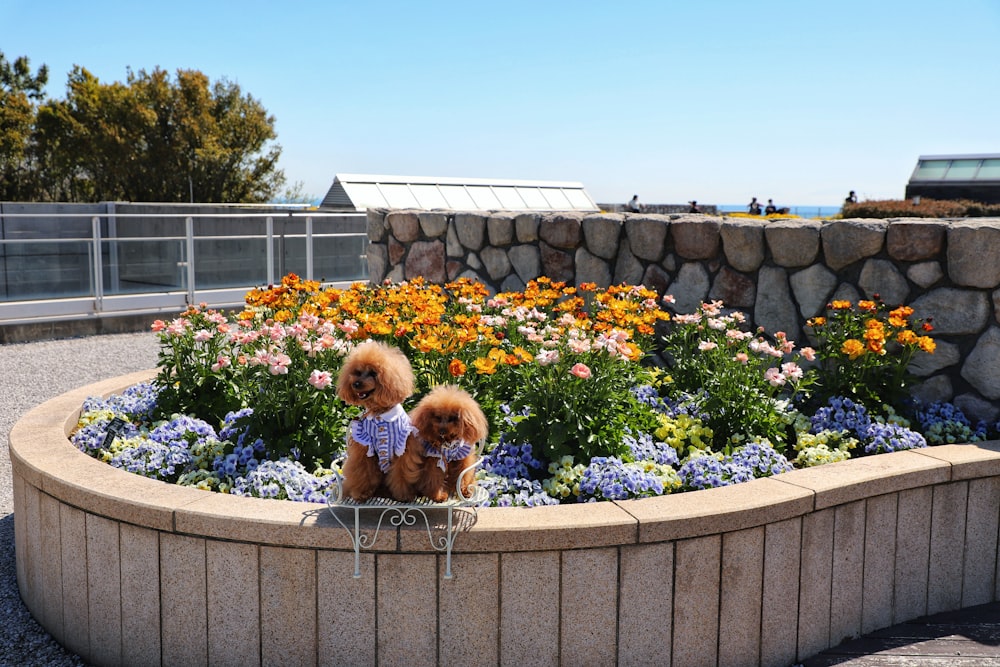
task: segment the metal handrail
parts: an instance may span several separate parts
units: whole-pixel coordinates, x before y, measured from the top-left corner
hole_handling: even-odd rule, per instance
[[[254,212],[243,209],[226,213],[124,213],[113,210],[84,213],[0,213],[0,219],[90,220],[91,233],[58,238],[0,238],[0,324],[86,318],[103,315],[175,311],[203,302],[210,307],[229,307],[240,302],[248,289],[277,282],[278,260],[291,262],[294,271],[308,280],[315,280],[320,258],[325,262],[323,273],[341,277],[329,284],[346,286],[367,278],[367,233],[315,231],[316,220],[355,218],[359,215],[316,211]],[[117,222],[126,219],[167,219],[184,223],[184,235],[157,236],[117,236]],[[229,234],[196,235],[196,221],[203,219],[264,221],[265,233]],[[259,264],[245,262],[203,242],[264,241],[265,248]],[[275,223],[291,220],[305,225],[290,232],[286,227],[275,230]],[[331,252],[319,256],[316,243],[321,240]],[[55,249],[58,244],[70,244],[67,249]],[[295,246],[285,246],[287,240],[295,240]],[[145,242],[150,245],[126,247]]]

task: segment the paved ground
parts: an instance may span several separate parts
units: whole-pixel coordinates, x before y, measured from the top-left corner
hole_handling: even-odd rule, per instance
[[[945,667],[965,667],[1000,666],[1000,603],[993,603],[955,612],[947,612],[919,619],[883,630],[826,651],[804,662],[802,667],[825,667],[835,665],[845,667],[922,666]]]

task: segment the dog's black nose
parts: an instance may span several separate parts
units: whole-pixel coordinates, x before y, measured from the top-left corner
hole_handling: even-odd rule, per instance
[[[352,383],[352,388],[356,389],[360,389],[363,385],[363,383],[361,380],[357,380]]]

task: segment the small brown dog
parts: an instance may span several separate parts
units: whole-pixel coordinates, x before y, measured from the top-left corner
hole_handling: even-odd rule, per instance
[[[399,473],[410,486],[410,496],[422,495],[435,502],[443,502],[460,487],[462,497],[469,497],[469,486],[474,482],[474,471],[468,470],[459,481],[459,475],[477,461],[476,444],[488,436],[488,422],[481,408],[469,393],[454,385],[437,386],[422,399],[409,415],[416,432],[408,441],[406,451],[399,461]]]
[[[409,485],[402,480],[402,469],[396,469],[394,464],[405,451],[407,441],[414,431],[409,417],[401,404],[407,398],[413,394],[415,385],[414,375],[408,359],[399,349],[376,341],[366,341],[356,346],[347,356],[338,379],[337,396],[347,403],[364,408],[365,412],[360,418],[352,421],[347,440],[347,456],[343,466],[343,495],[358,502],[364,502],[373,496],[387,491],[393,498],[400,500],[409,493]]]

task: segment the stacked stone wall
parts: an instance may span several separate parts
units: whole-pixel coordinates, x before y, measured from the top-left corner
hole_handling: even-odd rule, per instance
[[[408,280],[420,276],[439,284],[462,276],[478,280],[494,291],[521,290],[529,280],[543,275],[566,283],[641,284],[674,297],[676,313],[693,312],[702,301],[722,300],[726,307],[746,312],[752,324],[771,332],[783,331],[803,345],[805,320],[822,314],[831,300],[880,299],[891,306],[906,304],[914,308],[916,318],[932,318],[937,349],[933,355],[918,353],[910,368],[921,380],[915,394],[926,401],[952,401],[973,419],[1000,420],[1000,219],[851,219],[827,221],[804,219],[757,220],[694,214],[663,215],[565,212],[534,213],[388,210],[374,209],[367,212],[369,276],[372,282]]]

